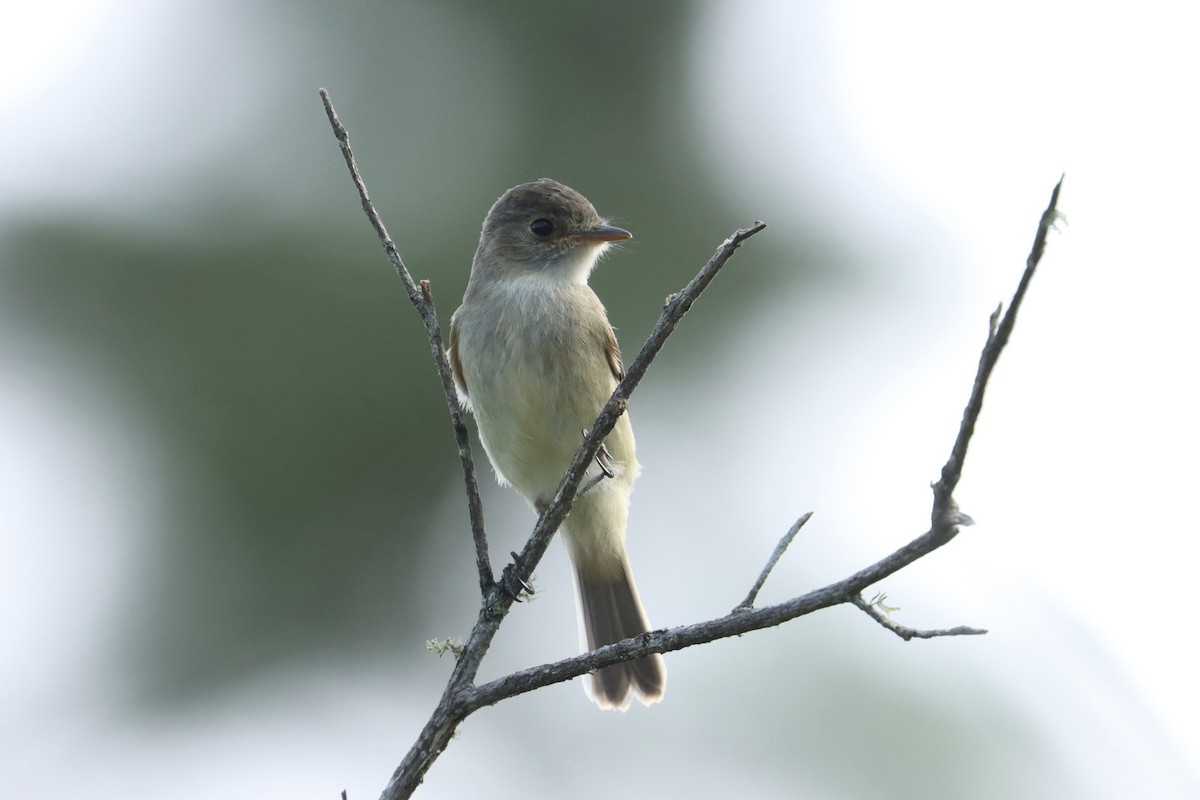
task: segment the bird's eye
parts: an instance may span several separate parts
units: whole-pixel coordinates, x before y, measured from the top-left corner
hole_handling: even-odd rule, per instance
[[[530,223],[529,228],[536,236],[543,237],[549,236],[554,230],[554,225],[550,220],[543,218],[539,218]]]

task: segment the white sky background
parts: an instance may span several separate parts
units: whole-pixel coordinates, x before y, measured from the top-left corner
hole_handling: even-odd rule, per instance
[[[1002,637],[1007,608],[1029,604],[1042,607],[1052,639],[1078,635],[1098,651],[1034,656],[1044,670],[1063,670],[1083,698],[1115,660],[1120,680],[1133,684],[1128,696],[1092,695],[1074,717],[1048,721],[1061,739],[1087,751],[1093,734],[1147,713],[1153,720],[1139,745],[1152,762],[1162,744],[1149,732],[1158,724],[1192,767],[1200,762],[1197,691],[1190,641],[1198,526],[1190,507],[1197,487],[1196,275],[1197,155],[1200,128],[1195,103],[1197,10],[1181,2],[1130,6],[1042,2],[988,7],[957,3],[852,3],[811,6],[767,2],[722,4],[701,31],[698,99],[715,163],[748,210],[770,195],[823,215],[862,251],[893,291],[853,320],[853,333],[824,332],[830,343],[828,381],[854,380],[858,371],[903,372],[893,389],[848,412],[868,414],[849,423],[828,405],[829,424],[856,446],[845,460],[863,470],[842,486],[847,500],[866,494],[873,499],[854,519],[859,531],[895,531],[896,510],[928,513],[928,496],[915,493],[914,477],[933,477],[946,456],[991,307],[1012,295],[1042,210],[1061,171],[1067,176],[1059,208],[1065,213],[992,386],[958,500],[981,524],[962,536],[985,538],[969,564],[922,570],[922,581],[963,593],[962,622],[990,627]],[[781,308],[760,330],[762,348],[785,354],[773,339],[788,336],[789,309]],[[811,373],[776,386],[780,402],[821,392]],[[865,353],[881,341],[890,343],[874,364]],[[1012,701],[1038,703],[1017,685],[1012,686]],[[906,624],[922,624],[900,597]]]
[[[1164,791],[1196,780],[1198,699],[1191,650],[1191,566],[1199,555],[1191,503],[1197,483],[1194,301],[1198,261],[1193,243],[1198,214],[1195,101],[1197,12],[1184,3],[1147,4],[1120,13],[1084,3],[1010,4],[990,17],[968,4],[710,3],[696,32],[693,103],[713,168],[750,218],[766,217],[769,236],[788,232],[787,212],[820,215],[848,241],[870,280],[836,284],[798,320],[799,299],[780,293],[719,357],[731,389],[701,392],[715,406],[770,375],[769,391],[798,421],[787,431],[748,421],[763,436],[717,431],[694,446],[733,465],[763,464],[763,470],[730,472],[732,497],[775,496],[786,477],[787,495],[759,504],[745,564],[758,564],[791,516],[812,508],[818,515],[770,588],[813,585],[803,549],[836,540],[860,565],[917,534],[928,510],[927,488],[948,451],[991,308],[1011,296],[1042,209],[1060,172],[1068,175],[1060,206],[1069,221],[1055,233],[984,410],[958,500],[980,522],[914,575],[885,585],[909,626],[969,624],[992,628],[988,651],[965,639],[946,649],[985,680],[1005,686],[1013,704],[1053,708],[1046,727],[1080,765],[1118,740]],[[0,564],[1,625],[29,657],[4,667],[0,743],[24,767],[12,796],[36,797],[44,776],[63,772],[63,753],[81,753],[71,770],[92,776],[92,797],[153,794],[171,786],[174,797],[269,796],[286,774],[298,790],[364,775],[350,797],[374,797],[376,768],[395,752],[388,718],[403,702],[386,671],[321,685],[325,664],[274,683],[305,685],[325,717],[299,719],[287,703],[251,690],[202,717],[152,730],[115,729],[86,668],[102,647],[95,639],[121,578],[122,533],[151,527],[127,499],[147,492],[146,448],[120,427],[79,418],[51,402],[93,378],[52,376],[7,363],[3,415],[23,438],[5,432],[4,481],[76,470],[94,517],[56,522],[55,529],[113,545],[87,562],[105,575],[64,574],[45,555]],[[121,86],[124,107],[136,108],[142,64],[88,64],[84,81],[67,81],[94,35],[150,35],[171,22],[148,3],[112,3],[41,8],[53,14],[0,25],[0,56],[10,110],[40,112],[39,100],[108,103],[96,90]],[[107,184],[129,173],[132,164],[91,159],[96,137],[112,142],[143,119],[113,115],[97,130],[46,129],[20,139],[22,171],[50,154],[60,169],[41,178],[50,199],[108,198]],[[15,617],[16,602],[46,586],[90,592],[79,617],[64,617],[61,642],[31,641],[42,626]],[[172,153],[140,149],[140,169],[154,170],[233,136],[231,130],[172,131]],[[795,340],[828,342],[827,354],[801,376],[778,367]],[[1043,647],[1005,664],[970,660],[1000,650],[1019,634]],[[1037,696],[1028,678],[1044,671],[1059,675],[1063,697]],[[639,441],[654,442],[656,424],[652,392],[639,416]],[[635,513],[656,515],[651,461]],[[354,764],[303,758],[334,751],[354,740]],[[668,571],[664,557],[639,547],[640,572]],[[205,770],[186,787],[174,783],[197,762],[230,767]],[[0,189],[0,215],[30,200]],[[76,428],[73,453],[46,443]],[[440,787],[476,786],[470,779],[439,773]],[[22,496],[41,509],[55,504],[32,489]],[[11,526],[22,509],[9,503],[0,522]],[[98,475],[111,477],[111,485],[84,486]],[[258,734],[281,744],[265,752]],[[480,746],[483,733],[455,747]]]

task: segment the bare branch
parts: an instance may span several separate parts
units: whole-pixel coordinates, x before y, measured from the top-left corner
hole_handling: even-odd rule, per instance
[[[1022,276],[1007,312],[1001,319],[999,307],[989,321],[989,334],[981,355],[975,380],[950,457],[942,469],[941,477],[933,487],[935,496],[933,526],[949,531],[952,537],[957,531],[957,525],[949,520],[959,513],[952,496],[961,476],[969,442],[982,409],[984,391],[1001,352],[1007,343],[1013,329],[1018,311],[1045,249],[1047,234],[1059,216],[1057,204],[1065,175],[1053,189],[1050,201],[1041,217],[1035,239]],[[939,521],[939,516],[947,518]]]
[[[872,603],[863,599],[861,595],[857,595],[850,601],[884,627],[906,641],[910,641],[914,638],[927,639],[947,636],[978,635],[986,634],[988,630],[961,626],[945,629],[920,630],[897,624],[883,611],[879,608],[878,603]]]
[[[782,537],[761,573],[745,599],[732,610],[735,612],[748,610],[752,608],[759,593],[774,568],[799,531],[811,517],[813,512],[810,511],[801,516]]]
[[[906,639],[951,635],[980,635],[985,630],[961,627],[944,631],[921,631],[896,625],[860,598],[862,591],[936,549],[945,543],[931,530],[873,565],[847,578],[781,603],[760,608],[736,608],[726,616],[699,623],[663,630],[656,630],[570,658],[516,672],[466,692],[463,698],[468,713],[516,695],[574,678],[613,664],[643,657],[651,653],[664,653],[776,626],[822,609],[846,603],[858,605],[874,617],[879,613],[881,624]]]
[[[743,241],[766,227],[761,223],[734,232],[683,290],[668,297],[658,323],[589,431],[560,484],[554,500],[543,510],[525,547],[505,570],[500,582],[493,583],[481,511],[461,410],[458,404],[427,282],[416,288],[371,204],[350,150],[347,135],[333,109],[327,91],[320,93],[367,213],[423,321],[447,397],[466,480],[484,600],[476,623],[460,652],[440,702],[382,794],[384,800],[409,797],[450,740],[457,726],[472,712],[486,705],[621,662],[676,650],[780,624],[824,608],[850,602],[903,639],[982,634],[987,631],[962,626],[950,629],[920,630],[894,624],[877,604],[863,600],[862,591],[949,542],[971,519],[959,510],[953,496],[981,409],[984,390],[1015,323],[1016,314],[1045,247],[1046,236],[1056,217],[1061,178],[1041,219],[1025,271],[1006,315],[998,308],[989,321],[989,331],[957,437],[935,489],[930,529],[884,558],[846,578],[787,601],[762,608],[752,606],[775,565],[811,514],[803,515],[783,537],[747,597],[727,616],[701,623],[650,632],[575,657],[523,670],[479,686],[473,684],[480,664],[506,614],[524,589],[554,534],[581,490],[580,483],[650,364],[686,312]]]
[[[349,135],[336,113],[328,91],[322,87],[319,94],[361,201],[363,209],[381,241],[386,254],[400,278],[411,302],[421,316],[445,396],[458,450],[467,496],[471,527],[476,551],[476,560],[481,592],[485,597],[494,585],[494,580],[485,530],[481,498],[470,448],[469,435],[446,353],[428,281],[421,281],[419,290],[399,254],[369,196],[349,143]]]

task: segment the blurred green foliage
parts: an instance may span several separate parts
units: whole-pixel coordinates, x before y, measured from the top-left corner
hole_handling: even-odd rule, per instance
[[[134,414],[171,458],[169,526],[160,531],[129,627],[131,681],[147,698],[187,694],[289,654],[343,647],[413,624],[419,547],[443,489],[458,490],[457,467],[438,386],[419,325],[362,214],[315,92],[327,85],[349,131],[369,187],[414,275],[431,278],[444,325],[462,293],[481,219],[495,197],[514,183],[547,175],[573,184],[638,237],[601,267],[594,280],[630,352],[653,323],[664,296],[684,282],[732,229],[753,219],[726,206],[697,153],[688,120],[685,46],[693,9],[686,3],[575,5],[529,3],[369,4],[342,8],[314,2],[277,29],[275,71],[286,95],[262,97],[237,144],[171,181],[112,185],[114,207],[142,204],[136,220],[105,212],[28,219],[4,242],[5,309],[11,321],[85,360],[120,386],[121,416]],[[220,86],[167,108],[145,109],[146,125],[162,114],[222,115]],[[730,307],[715,306],[692,326],[699,340]],[[725,291],[753,292],[756,273],[747,269]]]

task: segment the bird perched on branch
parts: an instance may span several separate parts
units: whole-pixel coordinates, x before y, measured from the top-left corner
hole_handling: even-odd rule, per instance
[[[607,224],[583,195],[557,181],[543,179],[513,187],[497,200],[485,218],[463,302],[451,320],[449,356],[458,391],[477,421],[480,437],[500,483],[513,486],[539,513],[551,503],[561,480],[585,435],[624,374],[620,351],[605,309],[586,281],[600,256],[614,242],[632,237],[628,231]],[[584,639],[589,650],[649,631],[625,548],[629,500],[639,468],[629,415],[619,417],[561,529],[573,567]],[[647,705],[662,699],[667,675],[662,657],[656,654],[596,670],[585,682],[585,691],[602,708],[627,710],[633,695]]]

